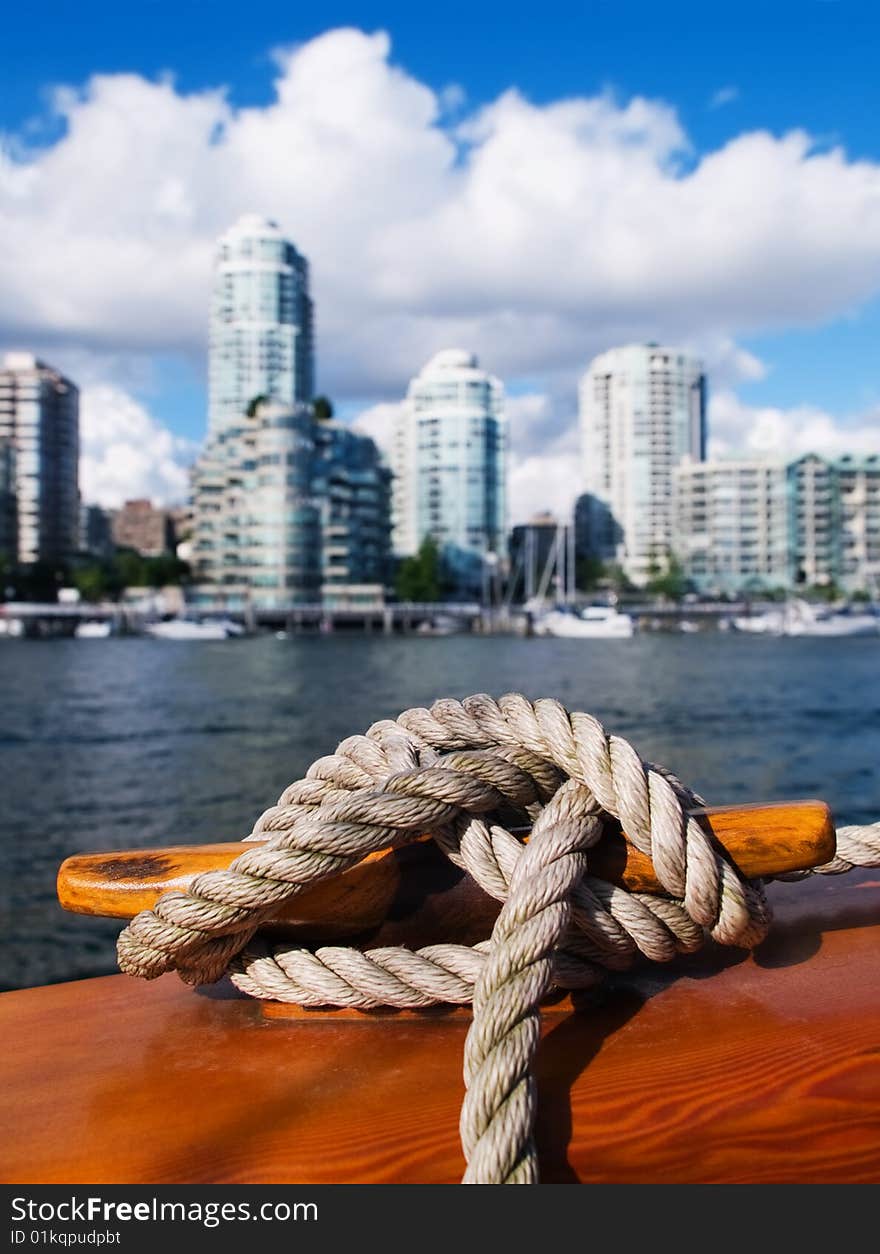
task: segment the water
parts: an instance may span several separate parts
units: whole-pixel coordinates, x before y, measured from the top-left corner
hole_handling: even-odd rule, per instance
[[[346,735],[438,696],[518,690],[592,712],[653,760],[667,765],[714,803],[822,796],[841,822],[867,822],[880,814],[880,645],[875,639],[756,639],[708,634],[685,637],[646,635],[619,642],[458,636],[429,639],[367,636],[182,643],[132,639],[0,642],[0,888],[0,986],[12,988],[112,972],[119,922],[68,915],[56,903],[54,885],[59,862],[78,851],[240,839],[287,784]]]

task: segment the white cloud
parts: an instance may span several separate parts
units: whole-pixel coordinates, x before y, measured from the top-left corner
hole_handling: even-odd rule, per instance
[[[720,391],[710,397],[710,455],[727,455],[743,452],[761,455],[790,457],[810,452],[834,456],[846,453],[880,453],[880,408],[854,419],[841,420],[816,407],[804,404],[786,409],[768,406],[749,406],[732,392]]]
[[[392,444],[395,422],[402,409],[402,402],[384,402],[372,406],[360,412],[352,421],[351,426],[362,434],[370,436],[389,458]]]
[[[160,352],[204,360],[213,240],[240,212],[257,211],[275,217],[310,259],[316,300],[320,388],[338,403],[366,397],[385,402],[401,397],[407,381],[436,349],[458,342],[473,348],[491,371],[549,398],[541,413],[511,406],[515,499],[570,493],[575,378],[593,355],[610,344],[656,338],[698,348],[723,391],[761,375],[764,366],[736,344],[743,333],[822,322],[857,308],[880,290],[880,165],[816,146],[808,133],[745,132],[708,154],[695,154],[674,108],[664,101],[603,95],[534,105],[513,88],[474,112],[456,90],[434,91],[392,62],[388,37],[344,28],[275,54],[275,97],[266,105],[237,109],[223,89],[184,94],[168,77],[154,82],[135,74],[98,75],[53,97],[64,133],[48,146],[27,150],[27,136],[11,136],[0,155],[0,342],[40,346],[49,360],[114,362],[114,383]],[[135,478],[168,495],[181,487],[172,437],[149,418],[159,459],[144,465],[145,443],[119,438]],[[123,456],[98,453],[84,467],[84,478],[107,496],[122,491]],[[718,105],[733,98],[728,85],[715,94]],[[383,403],[367,423],[388,419]]]
[[[713,110],[734,102],[740,98],[740,91],[736,86],[728,85],[716,90],[710,98],[708,103],[708,107]]]
[[[183,502],[188,494],[187,463],[192,461],[195,451],[190,442],[174,436],[129,395],[113,385],[95,385],[83,389],[80,398],[80,491],[84,502],[116,508],[129,498],[148,497],[158,503],[171,504]]]
[[[204,352],[213,239],[242,211],[256,210],[276,216],[311,259],[320,337],[321,387],[334,396],[395,395],[432,350],[451,342],[470,343],[492,369],[508,378],[579,366],[602,347],[629,339],[722,336],[827,318],[858,305],[880,289],[880,165],[848,160],[842,150],[816,151],[808,134],[748,133],[697,160],[674,109],[662,101],[604,95],[534,105],[513,89],[453,126],[443,121],[450,93],[436,93],[391,62],[388,36],[340,29],[276,54],[275,98],[264,106],[235,109],[222,89],[184,94],[168,79],[149,81],[135,74],[95,75],[79,90],[56,91],[54,104],[67,129],[56,143],[20,156],[20,139],[11,144],[0,169],[0,282],[7,297],[0,318],[0,336],[21,341],[39,337],[105,352]]]
[[[506,404],[510,458],[508,490],[508,519],[511,525],[527,521],[536,513],[549,511],[564,520],[570,515],[576,497],[582,490],[580,455],[577,426],[569,403],[548,393],[533,392],[507,397]]]

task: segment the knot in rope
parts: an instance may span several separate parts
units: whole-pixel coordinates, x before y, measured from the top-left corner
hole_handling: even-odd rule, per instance
[[[480,693],[461,701],[445,699],[372,725],[365,734],[344,739],[331,756],[320,758],[261,815],[248,839],[254,845],[223,870],[198,875],[186,892],[170,892],[131,922],[117,942],[120,968],[148,979],[174,969],[189,983],[213,982],[225,974],[246,994],[305,1005],[421,1007],[441,1003],[474,1005],[463,1061],[466,1089],[460,1132],[467,1165],[465,1182],[533,1182],[538,1175],[533,1133],[536,1103],[532,1064],[540,1032],[540,1003],[552,988],[589,988],[604,969],[626,967],[638,953],[658,962],[699,948],[706,933],[721,943],[752,947],[765,936],[770,917],[760,883],[744,880],[692,811],[704,803],[668,771],[643,760],[625,739],[608,734],[596,719],[545,699],[533,703],[517,693],[495,699]],[[363,952],[341,947],[266,946],[256,935],[261,924],[304,888],[346,870],[372,851],[402,845],[426,833],[488,893],[503,903],[490,938],[477,946],[435,945],[415,951],[397,946]],[[666,897],[631,893],[589,874],[589,852],[608,826],[623,827],[630,841],[651,860]]]

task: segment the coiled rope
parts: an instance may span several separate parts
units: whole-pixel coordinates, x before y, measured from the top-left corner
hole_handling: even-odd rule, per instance
[[[539,1177],[533,1134],[536,1102],[532,1065],[540,1033],[540,1003],[551,988],[586,988],[600,980],[603,968],[623,969],[639,954],[658,962],[698,949],[707,933],[721,943],[752,948],[765,936],[771,919],[761,882],[744,880],[690,810],[705,804],[668,771],[642,760],[627,740],[609,735],[592,715],[569,711],[556,701],[479,694],[460,701],[446,698],[372,725],[365,735],[345,738],[332,756],[319,758],[258,820],[249,839],[255,843],[226,869],[198,875],[185,893],[169,892],[130,922],[117,942],[120,969],[150,979],[175,968],[187,983],[211,983],[226,974],[249,995],[305,1005],[424,1007],[436,1003],[473,1004],[464,1057],[465,1096],[460,1127],[468,1183],[531,1183]],[[268,947],[255,936],[262,922],[305,887],[344,871],[374,850],[403,845],[426,832],[491,895],[503,903],[490,939],[476,946],[436,945],[415,951],[393,946],[365,952],[339,947]],[[649,857],[667,897],[632,893],[588,874],[589,851],[612,821],[619,821],[633,845]],[[779,877],[794,880],[811,873],[837,874],[859,866],[880,865],[880,824],[838,830],[836,857],[823,867]],[[510,830],[531,826],[527,845]]]

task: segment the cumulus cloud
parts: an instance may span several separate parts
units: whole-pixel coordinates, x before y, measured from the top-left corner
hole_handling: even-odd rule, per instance
[[[52,97],[61,138],[29,150],[27,135],[10,136],[0,152],[0,288],[0,342],[45,345],[47,354],[141,361],[159,353],[204,360],[214,238],[244,211],[274,216],[310,259],[317,312],[320,388],[339,402],[386,402],[402,396],[407,381],[436,349],[463,342],[495,373],[552,397],[551,408],[527,440],[513,443],[518,460],[562,457],[555,444],[571,433],[575,380],[591,357],[611,344],[655,338],[704,349],[723,389],[760,374],[762,364],[736,346],[742,334],[825,321],[857,307],[880,291],[880,165],[817,145],[808,133],[747,132],[704,154],[695,152],[674,108],[664,101],[603,95],[535,104],[514,88],[475,111],[456,90],[435,91],[393,62],[388,35],[341,28],[274,55],[274,95],[266,105],[238,108],[223,88],[185,93],[169,78],[99,74]]]
[[[611,341],[722,335],[834,316],[880,289],[880,165],[816,149],[807,133],[747,133],[698,159],[673,108],[663,101],[605,95],[535,105],[514,89],[455,124],[444,119],[450,93],[436,93],[392,62],[388,36],[345,29],[276,53],[275,99],[261,107],[235,108],[222,89],[191,93],[132,74],[96,75],[80,88],[56,91],[53,103],[65,129],[57,143],[28,152],[9,145],[0,172],[1,283],[6,294],[0,331],[22,340],[30,330],[91,348],[204,352],[213,238],[241,212],[254,209],[276,216],[311,259],[319,317],[322,387],[336,394],[371,395],[399,388],[431,351],[448,342],[467,342],[506,377],[579,364]]]
[[[80,400],[80,489],[83,501],[118,508],[127,498],[146,497],[163,504],[183,503],[188,493],[187,464],[193,460],[196,450],[190,442],[173,435],[140,404],[122,390],[111,385],[96,385],[82,389]]]
[[[402,411],[403,402],[380,402],[360,412],[351,423],[352,427],[360,433],[371,437],[390,461],[390,456],[396,420]]]
[[[880,408],[850,420],[841,420],[814,406],[802,405],[786,408],[747,405],[731,391],[720,391],[710,399],[710,455],[725,456],[742,452],[760,455],[790,457],[810,452],[834,456],[846,453],[867,454],[880,453]]]

